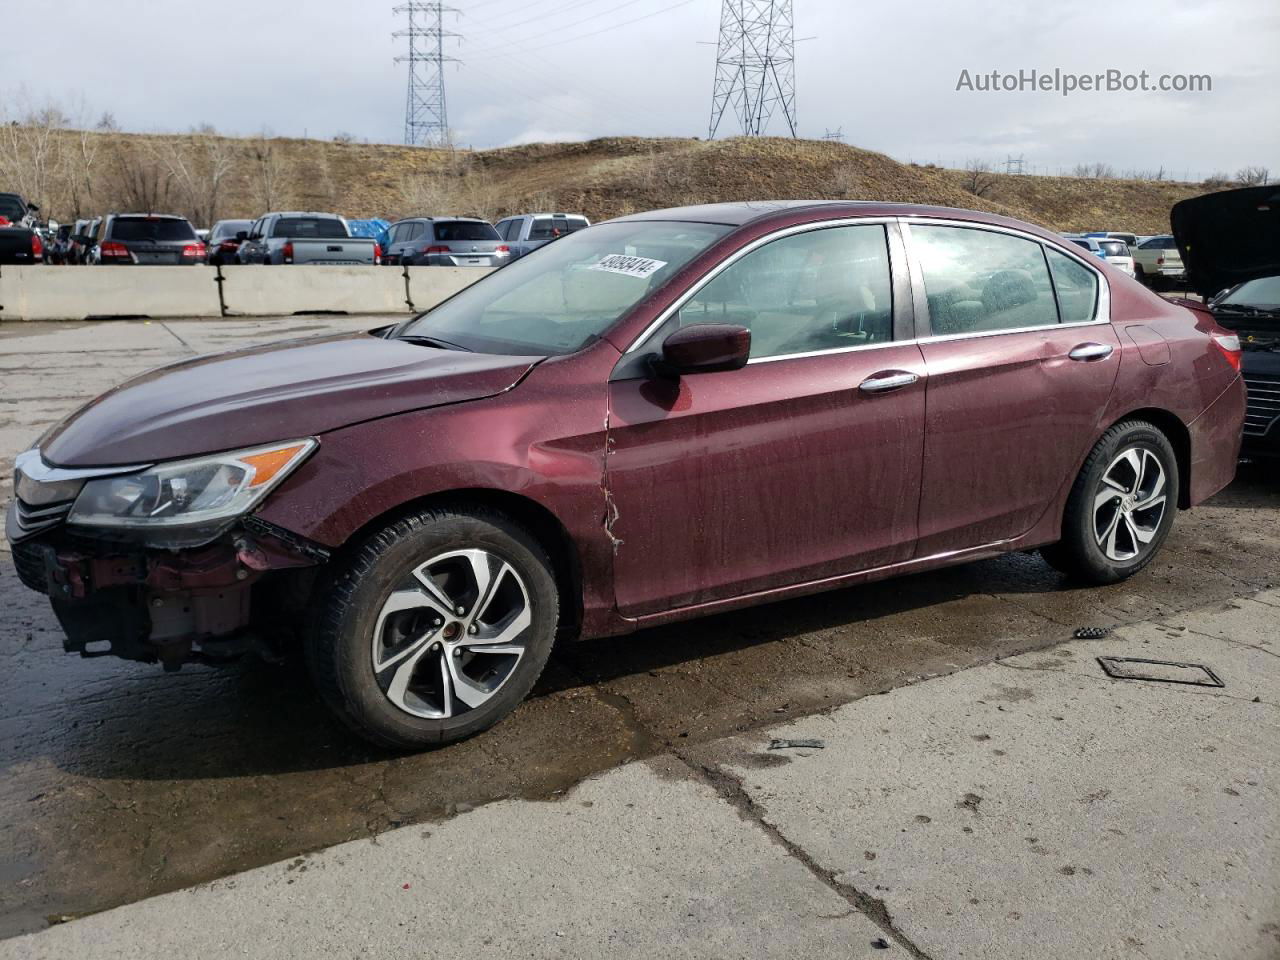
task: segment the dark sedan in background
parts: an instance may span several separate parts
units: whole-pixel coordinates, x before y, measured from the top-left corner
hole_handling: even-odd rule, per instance
[[[206,244],[207,251],[206,256],[207,262],[212,265],[233,264],[237,262],[236,254],[242,241],[242,234],[246,236],[254,221],[245,220],[221,220],[214,223],[209,232]]]
[[[1242,453],[1249,458],[1280,460],[1280,184],[1211,193],[1179,202],[1171,212],[1172,226],[1192,289],[1204,297],[1219,324],[1238,333],[1243,348],[1242,369],[1248,396]]]

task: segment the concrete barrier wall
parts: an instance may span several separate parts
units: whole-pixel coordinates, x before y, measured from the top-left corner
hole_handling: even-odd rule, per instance
[[[151,266],[142,268],[111,266],[56,267],[44,265],[14,266],[6,265],[0,268],[0,320],[81,320],[91,317],[131,316],[182,317],[219,316],[221,311],[215,268],[206,266]]]
[[[222,268],[222,299],[225,315],[273,315],[320,311],[351,313],[407,313],[409,309],[405,278],[401,269],[388,267],[334,266],[275,266],[241,265]]]
[[[405,268],[409,281],[410,299],[415,311],[424,311],[492,272],[490,268],[417,266]]]
[[[262,316],[324,311],[357,314],[394,314],[427,309],[492,271],[478,268],[415,267],[408,268],[335,266],[330,267],[276,266],[185,267],[58,267],[42,266],[0,266],[0,320],[81,320],[93,317],[147,316],[156,318],[175,317]]]

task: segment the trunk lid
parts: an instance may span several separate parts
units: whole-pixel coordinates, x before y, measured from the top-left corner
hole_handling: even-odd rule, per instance
[[[1170,222],[1185,266],[1189,285],[1198,293],[1207,298],[1244,281],[1280,273],[1280,185],[1273,184],[1212,193],[1181,201],[1172,208]]]

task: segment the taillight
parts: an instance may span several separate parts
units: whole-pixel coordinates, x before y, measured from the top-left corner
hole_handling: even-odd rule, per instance
[[[33,260],[41,260],[43,256],[43,243],[38,233],[33,232],[31,240],[31,251]]]
[[[100,245],[100,259],[122,259],[127,260],[131,259],[128,248],[124,244],[114,241],[106,241]]]
[[[509,254],[510,250],[509,246],[505,245],[500,245],[496,247],[496,253],[503,254]]]
[[[235,252],[238,248],[240,242],[233,239],[221,241],[219,246],[221,251],[231,252]]]
[[[292,242],[285,242],[281,249],[282,258],[284,263],[289,264],[293,263],[294,249]]]
[[[1156,260],[1156,265],[1163,265],[1165,261],[1164,256],[1159,256]]]
[[[377,265],[381,264],[382,260],[382,249],[380,244],[375,241],[374,248],[374,264]]]
[[[183,247],[182,256],[185,259],[203,258],[206,253],[206,247],[204,242],[193,244],[188,244]]]
[[[441,245],[434,245],[426,247],[422,252],[427,255],[436,254],[448,254],[451,252],[449,247]]]
[[[1224,356],[1233,369],[1238,373],[1241,369],[1242,356],[1240,340],[1237,334],[1221,334],[1215,333],[1210,335],[1214,344]]]

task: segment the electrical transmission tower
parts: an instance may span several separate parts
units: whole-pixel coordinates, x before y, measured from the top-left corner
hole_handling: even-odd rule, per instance
[[[445,30],[443,20],[445,14],[456,10],[441,3],[424,0],[411,0],[393,8],[395,15],[407,15],[408,26],[393,33],[393,38],[408,38],[408,54],[394,58],[396,63],[407,62],[409,69],[405,116],[404,141],[406,145],[448,145],[449,132],[443,71],[445,63],[457,59],[444,54],[444,39],[458,34]]]
[[[717,51],[717,63],[708,138],[714,138],[726,111],[738,118],[744,136],[759,136],[764,134],[776,109],[781,109],[789,136],[796,137],[796,116],[794,70],[794,37],[792,0],[722,0],[722,11]]]

